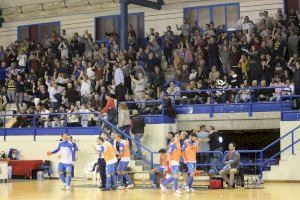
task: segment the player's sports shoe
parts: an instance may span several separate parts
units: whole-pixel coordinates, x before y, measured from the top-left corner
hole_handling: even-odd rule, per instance
[[[70,186],[66,186],[65,189],[66,190],[70,190]]]
[[[134,184],[130,184],[132,185],[129,185],[125,188],[128,189],[134,189]]]
[[[185,189],[187,192],[191,192],[190,188],[187,186],[186,185]]]
[[[62,187],[62,191],[63,190],[67,187],[67,184],[65,182]]]
[[[116,189],[121,190],[125,190],[125,187],[124,186],[120,186]]]
[[[185,182],[181,187],[182,191],[184,188],[185,190],[187,186]]]
[[[194,192],[196,191],[192,188],[189,188],[190,192]]]
[[[178,188],[175,192],[175,194],[181,194],[183,192],[179,189]]]
[[[151,184],[151,188],[157,188],[157,185],[155,184]]]
[[[167,188],[165,186],[161,185],[161,191],[163,192],[167,192]]]

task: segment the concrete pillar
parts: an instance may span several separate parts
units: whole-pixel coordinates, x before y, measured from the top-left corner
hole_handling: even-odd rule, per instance
[[[121,41],[120,46],[121,50],[127,49],[128,47],[128,2],[125,0],[120,0],[120,7],[121,19],[121,23],[120,30],[121,28],[120,43]]]

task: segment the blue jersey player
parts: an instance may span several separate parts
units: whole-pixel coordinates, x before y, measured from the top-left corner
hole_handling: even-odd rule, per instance
[[[58,165],[58,173],[62,182],[63,182],[64,188],[64,189],[69,190],[70,190],[70,186],[72,178],[72,167],[75,163],[75,154],[74,147],[72,143],[68,141],[69,137],[70,136],[66,133],[64,133],[62,137],[62,141],[60,142],[58,146],[55,150],[51,152],[47,152],[47,155],[50,156],[59,152],[60,152],[61,155],[59,164]]]

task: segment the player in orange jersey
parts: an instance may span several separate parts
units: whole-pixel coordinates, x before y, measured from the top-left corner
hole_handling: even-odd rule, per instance
[[[160,156],[160,166],[156,168],[154,168],[151,170],[151,174],[150,176],[152,185],[150,186],[154,187],[157,187],[156,182],[156,174],[157,172],[163,175],[165,175],[167,171],[167,154],[165,149],[163,148],[159,150]]]
[[[115,172],[117,170],[115,170],[117,162],[117,158],[116,157],[114,148],[112,144],[104,140],[104,138],[100,137],[98,137],[98,141],[99,147],[98,152],[102,154],[106,163],[106,188],[103,189],[103,191],[115,190],[117,186],[117,178]],[[113,186],[111,189],[111,179],[113,182]]]
[[[182,153],[184,160],[185,163],[187,164],[188,170],[189,175],[186,184],[186,191],[190,192],[194,191],[191,187],[193,182],[193,178],[195,174],[196,170],[196,155],[198,151],[198,139],[197,134],[193,133],[190,135],[190,139],[187,139],[184,143],[182,147]]]
[[[120,183],[120,187],[117,188],[120,189],[125,189],[124,178],[127,180],[128,184],[127,189],[133,189],[134,187],[133,183],[128,174],[126,171],[128,165],[130,160],[130,156],[129,141],[127,140],[123,140],[120,134],[117,134],[115,137],[115,141],[118,142],[119,142],[119,154],[118,159],[120,159],[119,164],[118,162],[117,170],[119,178]]]
[[[172,182],[173,180],[174,182],[174,189],[176,193],[181,193],[180,189],[178,189],[179,168],[179,163],[181,155],[181,149],[180,140],[178,135],[176,135],[172,140],[169,147],[168,154],[168,159],[171,170],[172,176],[168,177],[166,181],[162,184],[161,189],[162,187],[162,191],[166,191],[166,186]]]

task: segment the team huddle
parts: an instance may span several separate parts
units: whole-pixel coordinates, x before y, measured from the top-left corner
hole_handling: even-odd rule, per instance
[[[197,134],[192,133],[189,139],[185,140],[180,140],[180,136],[176,135],[172,138],[168,147],[168,152],[164,149],[159,149],[160,157],[160,166],[153,169],[151,175],[152,187],[156,187],[156,183],[155,179],[156,177],[155,173],[158,172],[165,176],[162,183],[160,183],[161,190],[166,193],[168,185],[172,182],[174,183],[173,186],[175,193],[182,193],[181,189],[178,186],[178,182],[180,169],[186,167],[188,171],[187,170],[188,177],[186,182],[182,188],[189,192],[193,192],[192,185],[193,181],[196,171],[196,155],[198,151],[198,147]]]
[[[192,133],[188,139],[182,141],[179,135],[175,135],[171,140],[166,151],[164,148],[159,150],[160,156],[160,165],[151,170],[151,177],[152,187],[157,187],[156,178],[156,173],[160,173],[163,177],[159,184],[158,184],[163,192],[167,192],[167,188],[173,181],[173,188],[176,193],[182,193],[181,189],[184,189],[189,192],[193,191],[192,186],[193,181],[196,170],[196,155],[198,151],[198,147],[197,134]],[[120,134],[114,134],[114,141],[119,143],[118,150],[115,145],[109,142],[107,138],[100,136],[97,139],[98,146],[96,149],[100,157],[104,159],[106,164],[105,170],[106,174],[105,188],[101,190],[106,191],[120,189],[122,190],[127,189],[133,189],[134,185],[129,175],[126,170],[129,163],[131,154],[128,140],[124,140]],[[64,185],[64,189],[69,190],[72,178],[73,166],[75,163],[75,152],[74,143],[69,141],[69,136],[66,132],[62,136],[62,140],[57,148],[51,152],[47,152],[47,156],[60,152],[60,161],[58,167],[58,173]],[[180,190],[178,184],[179,173],[183,163],[186,166],[188,177],[184,185]],[[127,186],[126,188],[124,180],[126,180]],[[118,187],[118,179],[120,183]]]

